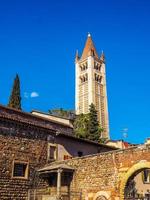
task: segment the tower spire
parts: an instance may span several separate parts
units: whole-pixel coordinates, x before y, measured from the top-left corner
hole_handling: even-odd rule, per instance
[[[88,33],[86,42],[81,58],[78,57],[78,51],[76,54],[75,71],[76,75],[75,94],[75,101],[76,113],[77,115],[82,113],[86,114],[89,113],[89,105],[94,104],[96,108],[97,112],[98,118],[99,123],[103,129],[103,133],[102,131],[101,136],[103,138],[109,138],[109,121],[108,116],[107,95],[106,83],[105,62],[105,58],[103,50],[100,56],[98,56],[98,55],[90,34],[91,33]]]
[[[100,60],[104,62],[105,62],[105,55],[103,49],[100,57]]]
[[[94,57],[98,58],[98,55],[96,49],[92,40],[91,34],[89,32],[88,35],[85,45],[85,46],[83,50],[83,52],[81,58],[82,60],[87,58],[89,55],[93,55]]]
[[[75,62],[76,62],[80,59],[79,58],[78,50],[76,50]]]
[[[91,35],[88,31],[88,37],[91,37]]]

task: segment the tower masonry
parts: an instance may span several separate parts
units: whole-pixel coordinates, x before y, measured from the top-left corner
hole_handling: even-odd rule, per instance
[[[92,102],[94,104],[98,113],[98,119],[101,126],[104,130],[102,134],[102,138],[109,138],[109,125],[108,114],[107,95],[106,84],[105,63],[105,57],[103,51],[100,57],[99,57],[93,42],[90,34],[88,34],[87,40],[81,56],[80,58],[77,51],[77,54],[76,52],[75,65],[76,82],[75,87],[75,105],[76,113],[77,115],[83,113],[85,114],[89,112],[89,106]]]

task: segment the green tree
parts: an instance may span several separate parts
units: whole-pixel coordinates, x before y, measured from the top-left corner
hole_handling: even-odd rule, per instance
[[[92,140],[93,141],[97,141],[97,143],[100,139],[100,134],[101,130],[100,129],[98,120],[97,111],[94,104],[92,103],[90,106],[89,111],[89,115],[88,130],[88,139]]]
[[[12,91],[10,96],[8,106],[12,108],[15,108],[21,110],[21,102],[20,87],[20,82],[18,74],[17,74],[14,80]]]
[[[81,114],[77,116],[76,116],[75,120],[73,126],[74,124],[74,130],[76,137],[81,138],[88,138],[88,127],[89,115],[87,114]]]
[[[74,114],[75,115],[73,111],[71,110],[66,110],[62,108],[58,109],[53,109],[48,111],[50,115],[51,114],[57,116],[66,118],[71,119],[69,118],[74,118]]]
[[[99,124],[97,114],[97,112],[95,108],[94,104],[91,104],[89,109],[89,113],[87,114],[81,114],[77,116],[76,117],[74,121],[74,131],[76,136],[80,138],[84,138],[87,139],[101,143],[106,143],[104,142],[108,139],[104,138],[101,138],[101,134],[104,130]]]

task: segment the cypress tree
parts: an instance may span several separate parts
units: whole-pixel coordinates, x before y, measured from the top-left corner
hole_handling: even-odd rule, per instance
[[[99,124],[98,120],[97,111],[93,103],[90,105],[89,112],[90,110],[89,114],[89,118],[88,129],[88,139],[93,140],[91,141],[96,141],[98,142],[100,138]]]
[[[20,82],[18,74],[17,74],[14,80],[12,91],[10,96],[8,106],[12,108],[15,108],[21,110],[21,103],[20,88]]]

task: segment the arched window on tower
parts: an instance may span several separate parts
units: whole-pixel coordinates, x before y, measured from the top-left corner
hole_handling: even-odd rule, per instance
[[[82,72],[82,65],[80,65],[80,69]]]
[[[85,77],[86,77],[86,81],[88,81],[88,74],[86,74]]]
[[[98,66],[98,71],[101,71],[101,65]]]
[[[99,76],[99,83],[102,84],[102,76]]]
[[[82,72],[86,70],[87,70],[88,66],[86,61],[84,64],[83,62],[80,66],[80,71]]]
[[[80,77],[80,83],[84,83],[84,82],[88,81],[88,74],[87,73],[81,76]]]
[[[101,71],[101,64],[95,61],[94,64],[94,69],[98,70],[96,71]]]

